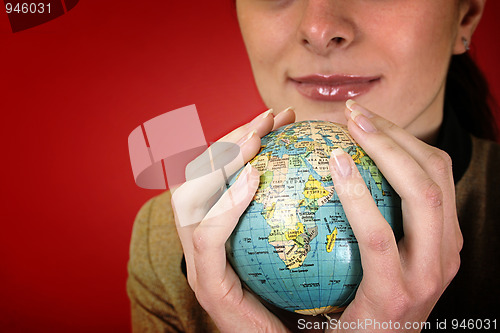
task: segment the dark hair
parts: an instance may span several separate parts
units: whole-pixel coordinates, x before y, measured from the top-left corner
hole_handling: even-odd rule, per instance
[[[488,84],[482,72],[468,53],[452,56],[446,83],[445,100],[453,109],[462,127],[475,136],[482,138],[493,140],[497,139],[498,132],[494,112],[498,111],[498,106],[490,92]]]

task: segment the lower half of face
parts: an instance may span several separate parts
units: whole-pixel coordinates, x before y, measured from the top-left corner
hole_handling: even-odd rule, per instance
[[[239,0],[237,4],[239,22],[252,67],[256,83],[262,98],[268,107],[278,110],[291,106],[295,108],[298,120],[311,119],[321,119],[342,123],[346,122],[344,115],[345,102],[349,97],[421,138],[429,137],[429,132],[437,129],[441,123],[446,74],[456,37],[458,23],[457,2],[448,0],[340,1],[318,0]]]

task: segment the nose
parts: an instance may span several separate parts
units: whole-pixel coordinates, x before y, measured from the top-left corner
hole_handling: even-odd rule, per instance
[[[355,27],[354,23],[349,17],[343,5],[344,0],[310,0],[306,2],[299,28],[298,33],[299,42],[311,51],[321,55],[328,55],[332,50],[346,47],[353,41],[355,34]],[[352,0],[346,0],[347,2]]]

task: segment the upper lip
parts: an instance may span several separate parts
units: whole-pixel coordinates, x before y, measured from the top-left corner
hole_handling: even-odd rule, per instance
[[[366,76],[359,75],[341,74],[326,75],[322,74],[314,74],[298,77],[291,77],[291,80],[295,81],[299,83],[310,84],[325,85],[329,85],[333,86],[349,84],[356,84],[367,83],[379,79],[380,75]]]

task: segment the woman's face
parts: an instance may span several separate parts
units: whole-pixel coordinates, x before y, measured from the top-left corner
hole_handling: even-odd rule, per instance
[[[467,10],[458,0],[237,0],[237,14],[258,89],[266,105],[278,111],[290,106],[295,108],[298,120],[311,119],[321,119],[345,123],[344,112],[345,99],[351,98],[423,139],[428,139],[437,131],[442,119],[445,79],[451,54],[465,52],[462,37],[470,38],[473,28],[468,26],[465,17]]]

